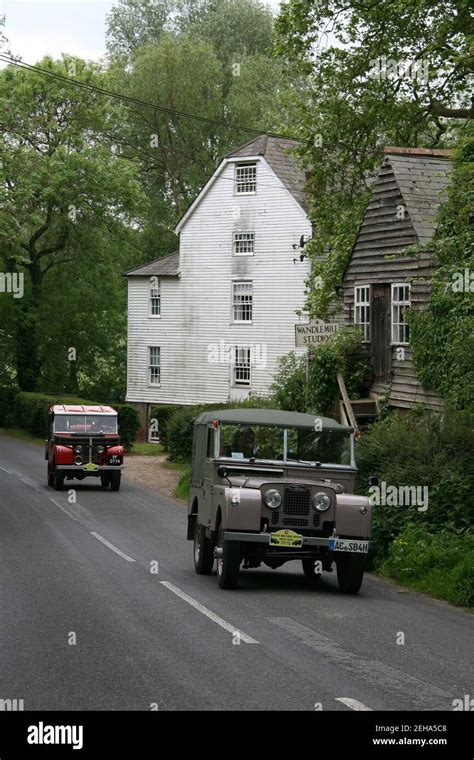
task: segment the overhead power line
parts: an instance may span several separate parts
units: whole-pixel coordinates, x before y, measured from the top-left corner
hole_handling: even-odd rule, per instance
[[[212,125],[258,135],[264,134],[274,138],[289,139],[302,143],[308,142],[292,135],[285,135],[261,129],[239,125],[167,107],[120,93],[114,92],[82,81],[77,79],[30,64],[25,63],[1,52],[0,59],[9,64],[62,82],[110,98],[132,105],[137,105],[148,108],[164,113],[191,119]]]

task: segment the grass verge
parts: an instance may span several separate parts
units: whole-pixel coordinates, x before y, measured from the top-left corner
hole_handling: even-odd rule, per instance
[[[381,575],[402,583],[407,587],[449,602],[458,606],[474,607],[474,535],[467,533],[460,535],[446,529],[436,533],[431,533],[419,526],[412,525],[408,527],[393,541],[388,556],[379,569]]]
[[[141,455],[154,456],[164,453],[164,448],[161,444],[155,443],[134,443],[128,453],[130,455]]]
[[[186,502],[188,499],[189,490],[190,482],[190,473],[191,475],[190,467],[188,467],[181,477],[174,491],[174,495],[181,500]],[[183,469],[183,466],[179,464],[179,469]]]
[[[39,446],[44,446],[44,440],[38,437],[36,437],[25,431],[21,429],[11,428],[6,428],[0,427],[0,435],[3,435],[9,437]]]

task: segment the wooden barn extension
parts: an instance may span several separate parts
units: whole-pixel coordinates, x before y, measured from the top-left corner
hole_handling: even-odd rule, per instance
[[[452,169],[450,150],[386,147],[384,159],[374,184],[371,198],[366,211],[343,279],[344,321],[347,325],[359,324],[363,332],[365,351],[374,373],[374,379],[369,396],[374,399],[386,398],[390,406],[407,409],[420,402],[432,409],[441,409],[443,401],[435,392],[423,389],[413,366],[410,345],[409,326],[405,323],[408,309],[420,310],[424,308],[430,289],[430,282],[437,264],[429,250],[422,253],[409,251],[413,245],[430,243],[436,228],[436,216],[450,181]]]

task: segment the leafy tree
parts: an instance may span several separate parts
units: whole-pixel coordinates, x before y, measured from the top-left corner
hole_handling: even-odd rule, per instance
[[[107,17],[107,38],[108,50],[110,54],[128,59],[134,50],[139,47],[158,42],[163,31],[168,27],[173,14],[176,14],[178,3],[174,0],[134,0],[120,0],[117,4],[113,6]]]
[[[314,240],[307,246],[314,263],[312,272],[313,286],[308,305],[312,313],[325,316],[347,262],[368,197],[368,180],[381,159],[383,145],[434,146],[450,144],[455,140],[456,123],[472,116],[468,75],[473,62],[469,33],[471,29],[468,0],[413,0],[372,2],[355,0],[349,4],[344,0],[291,0],[283,4],[277,22],[278,50],[284,58],[295,63],[307,77],[305,85],[289,93],[288,100],[295,126],[306,143],[301,152],[306,163],[314,168],[308,188],[313,198],[315,230]]]
[[[114,69],[111,74],[112,86],[122,92],[157,105],[157,110],[144,106],[134,106],[126,120],[111,129],[111,139],[121,143],[122,155],[138,161],[143,186],[150,200],[151,213],[147,224],[143,254],[148,260],[175,249],[177,242],[173,232],[174,226],[204,182],[212,174],[217,159],[216,124],[158,110],[160,106],[177,111],[195,113],[212,120],[223,119],[222,94],[222,73],[211,46],[183,35],[165,32],[158,43],[136,50],[127,70]]]
[[[0,122],[2,126],[0,142],[0,249],[5,271],[25,276],[24,297],[11,301],[16,326],[13,338],[17,380],[22,390],[36,390],[41,384],[47,325],[41,325],[41,311],[51,272],[57,267],[80,262],[87,268],[99,256],[117,260],[117,247],[129,244],[136,233],[137,219],[143,207],[143,199],[133,162],[119,159],[106,135],[111,123],[121,118],[121,112],[106,99],[53,78],[9,66],[0,73]],[[77,60],[61,62],[45,58],[39,65],[52,73],[66,74],[72,62],[81,81],[100,85],[104,79],[97,66]],[[65,280],[59,286],[71,296],[64,299],[61,312],[52,317],[66,327],[71,313],[81,313],[71,284]],[[101,325],[89,323],[89,339],[96,338]],[[96,278],[94,285],[96,296],[104,287],[105,283]],[[82,276],[78,266],[78,279]]]
[[[188,18],[183,24],[183,28],[198,39],[205,40],[211,44],[224,72],[224,93],[228,94],[236,80],[236,72],[245,60],[258,56],[258,60],[272,61],[274,41],[273,15],[269,7],[255,0],[220,0],[206,4],[198,18],[192,20]]]
[[[277,96],[288,80],[290,70],[272,57],[273,19],[271,11],[255,0],[229,0],[176,3],[165,24],[166,1],[140,7],[131,0],[123,0],[109,26],[109,48],[113,53],[109,76],[110,88],[157,105],[155,109],[140,105],[129,108],[127,121],[116,125],[111,137],[123,146],[123,155],[137,160],[140,166],[142,183],[150,201],[150,213],[145,226],[143,260],[166,254],[178,247],[173,227],[214,170],[220,158],[233,148],[251,139],[255,133],[227,127],[226,123],[255,127],[256,131],[274,130],[281,119]],[[120,42],[130,23],[135,31],[130,48]]]

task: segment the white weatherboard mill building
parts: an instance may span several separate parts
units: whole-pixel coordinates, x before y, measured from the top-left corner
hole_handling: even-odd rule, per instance
[[[178,224],[179,251],[128,272],[128,371],[127,402],[138,405],[143,423],[148,417],[149,408],[158,403],[194,404],[199,403],[227,403],[268,392],[279,357],[295,349],[295,323],[299,321],[296,312],[304,306],[305,282],[310,270],[308,259],[300,260],[301,249],[294,250],[302,236],[311,237],[311,224],[307,214],[304,191],[305,175],[289,152],[296,145],[292,140],[261,136],[225,157]]]

